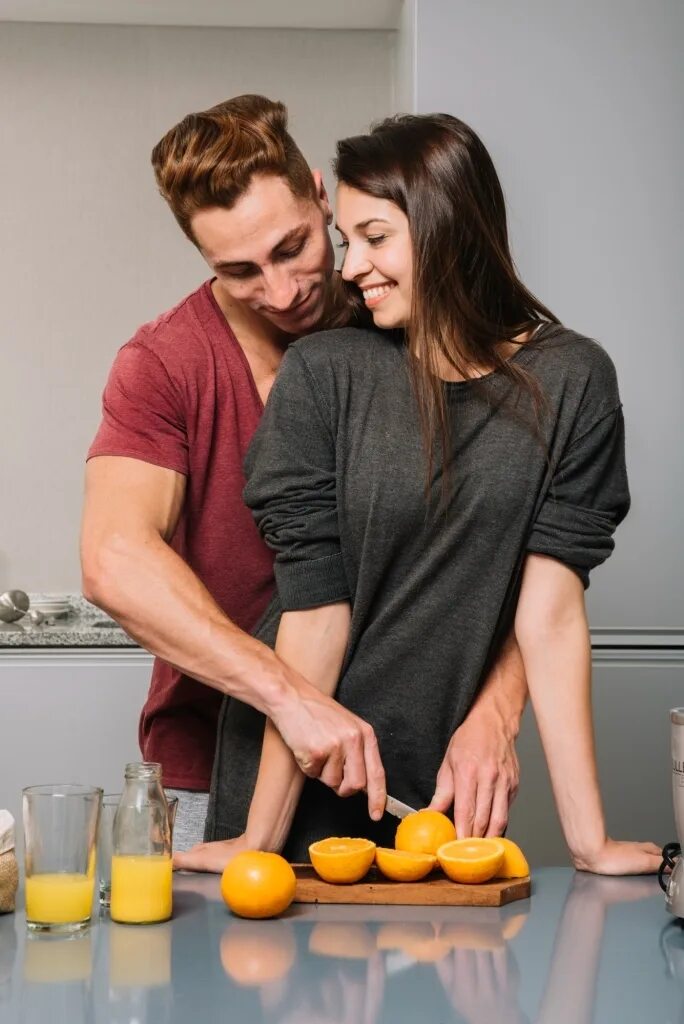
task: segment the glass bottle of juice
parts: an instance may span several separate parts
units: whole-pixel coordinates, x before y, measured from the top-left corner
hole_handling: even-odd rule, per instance
[[[172,864],[171,833],[167,802],[161,783],[161,764],[143,762],[126,764],[125,781],[121,799],[114,818],[112,847],[110,916],[113,920],[123,923],[153,923],[169,920],[172,912]]]

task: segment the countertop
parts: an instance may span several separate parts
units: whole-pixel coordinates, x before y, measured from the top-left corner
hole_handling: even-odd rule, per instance
[[[174,920],[162,925],[141,927],[118,925],[101,916],[86,934],[75,939],[27,938],[23,911],[0,918],[0,1023],[5,1024],[282,1024],[580,1024],[673,1024],[684,1019],[684,933],[680,924],[665,911],[664,898],[654,878],[599,878],[559,867],[534,870],[532,898],[502,908],[334,907],[293,905],[281,919],[254,923],[233,917],[220,900],[218,877],[184,874],[174,877]]]
[[[43,624],[33,625],[27,617],[10,624],[8,629],[0,630],[0,648],[111,648],[122,647],[137,648],[138,644],[107,615],[78,594],[67,595],[74,610],[67,617],[48,620]],[[42,597],[55,595],[28,594],[32,606]]]

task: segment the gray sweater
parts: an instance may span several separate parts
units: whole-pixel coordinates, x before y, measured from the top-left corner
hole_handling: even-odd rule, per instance
[[[613,364],[599,344],[557,325],[546,325],[512,358],[540,383],[547,407],[541,427],[536,426],[532,400],[503,374],[445,385],[452,422],[453,454],[451,495],[445,510],[436,511],[442,473],[439,457],[432,480],[434,509],[426,510],[424,455],[404,347],[393,335],[349,328],[301,339],[288,351],[246,460],[247,485],[244,496],[267,543],[276,551],[277,594],[256,634],[272,645],[280,613],[349,599],[352,606],[351,636],[336,698],[374,726],[387,774],[388,792],[415,807],[426,806],[433,793],[436,775],[452,734],[466,716],[512,622],[525,553],[536,552],[567,563],[588,586],[588,573],[611,554],[613,531],[629,509],[621,406]],[[224,838],[242,833],[255,780],[263,731],[263,715],[231,698],[221,713],[206,838]],[[371,823],[363,796],[342,800],[319,782],[307,781],[285,853],[293,859],[307,859],[307,844],[326,835],[365,835],[384,845],[393,845],[394,819]]]

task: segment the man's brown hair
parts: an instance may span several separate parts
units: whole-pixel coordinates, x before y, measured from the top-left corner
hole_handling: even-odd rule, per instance
[[[191,228],[191,217],[200,210],[215,206],[230,208],[249,188],[254,174],[269,174],[285,178],[295,196],[314,198],[315,188],[310,168],[287,129],[288,113],[284,104],[259,95],[247,94],[223,102],[205,111],[190,114],[166,133],[153,150],[151,159],[158,187],[187,237],[196,244]]]

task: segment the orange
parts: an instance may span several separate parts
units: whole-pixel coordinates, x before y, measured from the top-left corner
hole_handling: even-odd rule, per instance
[[[408,815],[401,821],[397,829],[395,840],[395,849],[415,853],[436,854],[439,847],[448,842],[456,839],[456,831],[453,823],[446,815],[434,810],[424,809]]]
[[[220,887],[222,897],[233,913],[245,918],[268,918],[282,913],[291,903],[295,895],[296,881],[293,869],[283,857],[275,853],[258,851],[244,851],[231,860],[223,871]]]
[[[375,941],[372,933],[365,924],[358,922],[318,922],[312,930],[309,939],[309,951],[317,955],[345,959],[360,959],[367,960],[375,951]]]
[[[244,986],[258,986],[282,980],[290,971],[296,959],[297,945],[291,921],[275,921],[268,925],[247,921],[233,921],[224,932],[220,942],[220,958],[225,973],[238,984]]]
[[[505,847],[499,839],[487,838],[469,838],[446,843],[439,848],[437,855],[440,865],[449,878],[457,882],[472,884],[485,882],[497,876],[505,855]]]
[[[348,838],[331,837],[314,843],[309,846],[309,857],[316,872],[323,880],[336,884],[347,884],[357,882],[366,875],[374,859],[376,846],[372,841],[361,838]]]
[[[530,874],[530,870],[529,865],[520,847],[511,840],[500,836],[499,841],[504,844],[505,852],[503,863],[498,873],[498,877],[503,878],[512,878],[525,877]]]
[[[392,880],[410,882],[422,879],[433,869],[436,863],[436,855],[420,853],[412,853],[408,851],[384,848],[377,848],[375,852],[375,859],[377,867],[384,876]]]

